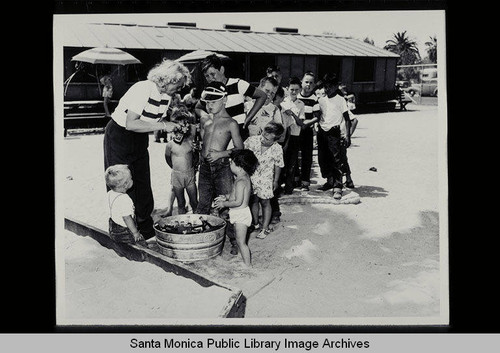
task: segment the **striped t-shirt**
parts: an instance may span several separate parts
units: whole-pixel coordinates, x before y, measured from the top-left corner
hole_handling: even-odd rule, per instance
[[[228,114],[239,124],[243,124],[246,118],[245,108],[244,106],[245,100],[245,96],[252,98],[255,92],[255,87],[251,85],[246,81],[241,79],[229,78],[225,85],[227,93],[227,99],[225,107]],[[201,100],[201,104],[204,108],[207,105]]]
[[[123,127],[126,127],[126,117],[129,110],[140,115],[140,119],[143,120],[150,121],[150,119],[158,120],[166,115],[171,98],[168,94],[161,94],[158,89],[155,83],[148,80],[136,82],[133,86],[132,85],[120,100],[115,110],[112,114],[112,119],[118,124]]]
[[[308,96],[303,96],[300,92],[297,96],[297,98],[301,100],[304,104],[304,106],[305,120],[309,120],[314,118],[314,113],[321,110],[318,102],[318,98],[313,92],[312,94]],[[308,127],[312,127],[312,123],[311,125]]]

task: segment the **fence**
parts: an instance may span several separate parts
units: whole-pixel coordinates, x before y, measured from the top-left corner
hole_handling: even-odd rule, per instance
[[[403,65],[397,66],[397,83],[403,91],[404,91],[416,102],[420,104],[422,103],[422,97],[429,96],[437,96],[438,92],[438,73],[437,64],[420,64],[418,65]]]

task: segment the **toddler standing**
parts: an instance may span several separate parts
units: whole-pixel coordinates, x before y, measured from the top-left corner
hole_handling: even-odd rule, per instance
[[[165,151],[165,158],[168,165],[172,168],[171,177],[171,183],[174,195],[177,200],[178,214],[186,214],[186,208],[185,191],[187,192],[190,204],[193,211],[197,209],[198,203],[195,166],[195,153],[192,139],[193,135],[190,131],[193,129],[189,122],[193,116],[187,110],[183,109],[174,109],[170,120],[179,124],[181,128],[175,131],[172,139],[167,143]]]
[[[144,237],[138,230],[135,220],[135,208],[132,200],[126,192],[133,186],[132,175],[127,165],[123,164],[117,164],[107,168],[105,172],[105,180],[107,185],[110,189],[108,192],[108,203],[110,211],[109,224],[109,233],[111,238],[116,242],[129,243],[140,243],[142,246],[146,244]]]
[[[284,166],[282,148],[277,141],[284,131],[283,125],[272,122],[265,126],[264,130],[261,135],[249,137],[244,143],[244,148],[253,151],[259,162],[259,166],[251,177],[253,192],[251,206],[254,229],[256,230],[260,229],[259,220],[259,203],[262,208],[262,229],[256,238],[263,239],[272,231],[269,227],[271,220],[272,213],[271,200],[274,196],[274,191],[279,187],[279,178],[281,170]]]
[[[230,193],[226,195],[220,195],[214,199],[216,209],[229,208],[229,222],[234,225],[236,242],[244,262],[247,266],[251,266],[251,253],[246,240],[248,227],[251,225],[252,217],[249,205],[252,186],[250,177],[255,171],[259,162],[253,152],[249,150],[236,150],[231,153],[231,159],[230,168],[235,177],[233,187]]]

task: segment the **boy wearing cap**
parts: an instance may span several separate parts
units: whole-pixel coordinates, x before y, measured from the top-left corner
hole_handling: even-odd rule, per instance
[[[205,58],[201,64],[201,69],[205,78],[208,83],[215,82],[221,82],[226,86],[227,98],[225,107],[228,113],[237,123],[240,130],[240,135],[244,141],[248,136],[247,126],[244,126],[245,120],[251,120],[264,104],[268,96],[261,90],[251,85],[247,81],[236,78],[227,78],[225,75],[225,69],[218,55],[214,54]],[[244,107],[245,97],[249,97],[255,99],[255,103],[251,110],[245,114]],[[201,117],[206,114],[206,110],[202,101],[197,103],[195,110],[197,115]]]
[[[200,120],[200,131],[202,139],[202,146],[200,158],[198,191],[199,193],[199,201],[196,213],[201,214],[209,214],[214,196],[230,194],[233,186],[233,175],[231,171],[229,158],[233,150],[243,149],[243,142],[239,130],[238,124],[228,113],[225,107],[227,99],[227,92],[226,87],[222,82],[213,81],[206,86],[201,95],[201,99],[206,105],[207,114],[202,116]],[[238,252],[234,232],[234,226],[227,221],[226,233],[232,245],[231,254],[236,255]],[[219,215],[221,218],[228,219],[228,208],[220,210]],[[231,141],[234,147],[230,150],[226,149]]]

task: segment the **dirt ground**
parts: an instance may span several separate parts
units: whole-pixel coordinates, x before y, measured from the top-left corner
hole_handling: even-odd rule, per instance
[[[244,321],[250,324],[430,324],[447,322],[447,307],[446,226],[446,177],[444,173],[445,155],[442,149],[447,136],[442,123],[445,117],[439,114],[437,106],[417,106],[410,103],[408,111],[358,115],[359,123],[348,152],[355,188],[350,193],[359,197],[360,203],[344,204],[329,204],[330,194],[318,193],[322,201],[312,201],[304,197],[305,202],[282,205],[282,220],[265,240],[260,240],[251,235],[249,241],[254,266],[250,269],[244,267],[239,256],[231,256],[226,242],[222,255],[213,259],[189,264],[193,269],[213,279],[242,289],[247,301]],[[102,134],[88,135],[69,135],[65,139],[56,144],[56,203],[61,217],[70,217],[106,231],[108,214],[103,173]],[[163,156],[165,143],[154,143],[151,135],[150,158],[155,209],[166,208],[170,173]],[[161,290],[159,280],[141,281],[143,300],[149,302]],[[83,287],[95,285],[97,279],[91,265],[78,270],[78,284]],[[133,261],[127,273],[147,279],[154,277],[151,269]],[[312,181],[311,193],[324,182],[316,165]],[[59,258],[71,269],[74,259],[65,253],[61,244]],[[80,305],[99,305],[76,297],[78,291],[73,291],[71,301]],[[109,271],[127,277],[108,260]],[[109,313],[102,312],[94,320],[105,320]],[[65,237],[62,230],[56,234],[59,241]],[[117,276],[103,274],[110,281]],[[123,306],[130,306],[125,294]],[[64,281],[74,281],[67,274]],[[68,301],[69,293],[61,293]],[[82,252],[79,262],[86,258]],[[89,256],[88,262],[97,261]]]

